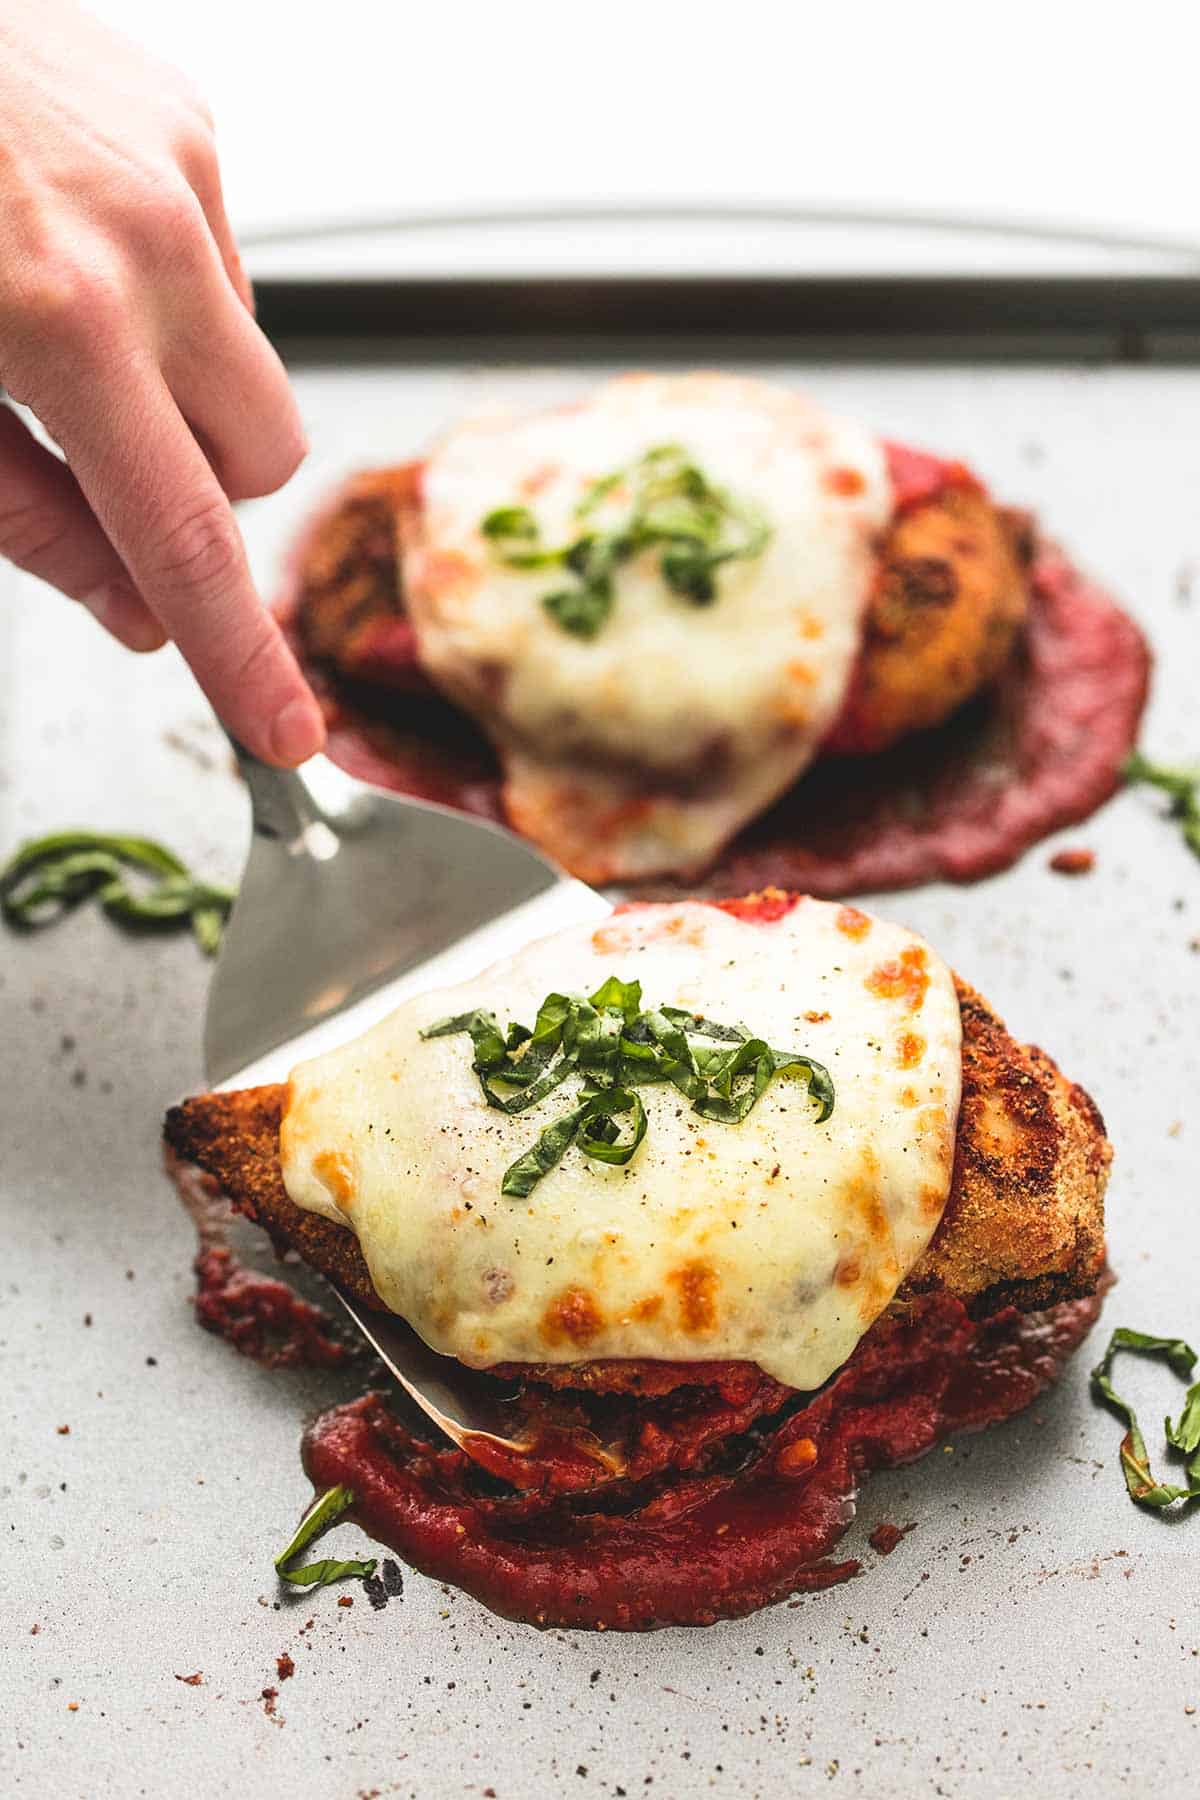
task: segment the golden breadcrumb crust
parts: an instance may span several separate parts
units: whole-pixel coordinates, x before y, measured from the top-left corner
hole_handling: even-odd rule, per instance
[[[1104,1266],[1103,1199],[1112,1155],[1101,1116],[1085,1090],[1068,1082],[1044,1052],[1018,1044],[977,992],[957,982],[963,1025],[963,1089],[951,1192],[935,1237],[891,1304],[899,1313],[923,1295],[944,1290],[961,1300],[973,1316],[985,1316],[1009,1305],[1032,1311],[1094,1291]],[[286,1087],[279,1085],[197,1096],[168,1111],[164,1135],[173,1154],[213,1175],[236,1208],[269,1232],[279,1249],[290,1248],[366,1307],[383,1310],[352,1230],[295,1206],[284,1189],[279,1154],[279,1128]],[[651,1392],[680,1383],[735,1375],[738,1364],[597,1363],[529,1368],[526,1373],[553,1384]]]
[[[899,513],[880,547],[878,569],[864,620],[862,645],[845,703],[824,748],[839,752],[878,752],[906,735],[937,725],[995,679],[1007,661],[1028,611],[1028,592],[1019,538],[1008,519],[977,487],[950,485],[934,498]]]

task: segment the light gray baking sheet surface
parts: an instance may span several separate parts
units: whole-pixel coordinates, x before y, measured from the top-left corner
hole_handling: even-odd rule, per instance
[[[960,1800],[1196,1791],[1200,1768],[1200,1515],[1173,1525],[1133,1509],[1117,1468],[1118,1424],[1090,1403],[1086,1373],[1113,1323],[1200,1338],[1198,1039],[1200,871],[1146,793],[1127,793],[1061,841],[1095,850],[1095,874],[1072,882],[1047,870],[1048,845],[996,880],[884,897],[880,908],[927,934],[1023,1036],[1046,1045],[1099,1098],[1118,1151],[1110,1197],[1111,1251],[1121,1278],[1099,1330],[1055,1392],[1014,1422],[869,1482],[845,1549],[865,1562],[860,1580],[732,1624],[638,1636],[540,1632],[496,1618],[463,1594],[407,1573],[403,1603],[339,1608],[336,1589],[281,1603],[270,1565],[308,1498],[297,1443],[306,1414],[356,1390],[355,1377],[265,1372],[197,1328],[190,1313],[192,1231],[158,1166],[164,1107],[201,1084],[200,1033],[208,966],[186,937],[131,942],[91,915],[30,939],[0,938],[0,1199],[3,1209],[0,1519],[0,1792],[34,1796],[435,1796],[944,1795]],[[901,439],[967,455],[1006,499],[1028,504],[1125,598],[1151,634],[1159,664],[1145,741],[1164,757],[1199,755],[1200,373],[1188,370],[854,369],[780,370]],[[0,617],[0,852],[20,836],[74,823],[160,835],[207,871],[235,877],[246,830],[245,806],[205,707],[173,652],[139,661],[110,646],[87,617],[31,582],[18,582]],[[331,479],[356,465],[405,455],[465,407],[490,398],[535,402],[582,390],[597,370],[431,369],[301,369],[297,385],[315,450],[289,491],[245,512],[255,569],[268,587],[290,528]],[[1120,1369],[1156,1448],[1173,1378],[1129,1362]],[[887,1560],[866,1544],[880,1519],[917,1525]],[[363,1535],[346,1526],[329,1541],[352,1554]],[[277,1680],[280,1653],[294,1657],[295,1677]],[[280,1689],[273,1718],[260,1694]]]

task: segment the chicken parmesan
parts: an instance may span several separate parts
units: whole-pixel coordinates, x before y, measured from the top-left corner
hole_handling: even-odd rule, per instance
[[[893,883],[899,831],[884,810],[893,787],[909,831],[921,834],[923,778],[914,783],[911,749],[937,768],[953,763],[958,809],[947,822],[935,806],[920,857],[897,882],[995,867],[1037,836],[1084,815],[1112,791],[1144,701],[1148,657],[1136,629],[1096,590],[1065,583],[1028,521],[999,510],[968,468],[889,444],[793,392],[745,376],[698,374],[621,376],[577,404],[530,416],[494,411],[447,432],[424,459],[352,481],[301,539],[281,609],[329,710],[331,752],[357,775],[504,818],[572,871],[593,882],[721,879],[748,832],[795,794],[820,796],[810,812],[788,813],[774,879],[802,859],[805,887],[830,894]],[[852,835],[867,863],[846,873],[846,798],[822,793],[838,771],[855,808],[880,798]],[[1018,699],[1017,738],[998,747],[991,725]],[[999,782],[1016,797],[1002,813],[993,806]]]
[[[636,1628],[724,1617],[850,1572],[823,1559],[849,1521],[855,1480],[873,1464],[915,1457],[951,1431],[1006,1415],[1039,1392],[1094,1319],[1104,1266],[1103,1199],[1111,1153],[1095,1105],[1039,1051],[1022,1047],[921,938],[858,910],[772,891],[739,901],[638,904],[528,947],[461,988],[412,1000],[362,1038],[296,1069],[284,1086],[200,1096],[169,1112],[165,1132],[173,1153],[217,1182],[236,1206],[371,1308],[401,1314],[434,1349],[511,1385],[522,1453],[440,1449],[379,1395],[318,1420],[305,1449],[313,1480],[353,1490],[357,1517],[416,1565],[532,1622]]]

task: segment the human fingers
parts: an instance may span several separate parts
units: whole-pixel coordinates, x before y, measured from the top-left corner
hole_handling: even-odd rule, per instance
[[[92,513],[70,469],[39,442],[12,409],[0,404],[0,556],[43,580],[86,607],[104,628],[131,650],[146,652],[162,647],[167,634],[135,590],[120,559]]]
[[[66,452],[82,491],[142,597],[178,645],[218,713],[241,742],[267,762],[294,766],[321,747],[325,735],[321,713],[274,619],[262,607],[251,579],[241,537],[228,499],[157,369],[136,357],[110,371],[107,387],[102,380],[89,413],[72,406],[61,427],[47,419]]]

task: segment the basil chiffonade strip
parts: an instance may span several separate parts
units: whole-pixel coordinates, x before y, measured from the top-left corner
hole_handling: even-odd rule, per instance
[[[520,570],[561,569],[572,580],[542,596],[542,605],[565,631],[582,638],[594,638],[610,615],[614,599],[613,580],[618,567],[643,551],[661,549],[660,572],[670,591],[700,607],[717,599],[716,574],[722,564],[759,557],[772,533],[761,510],[711,482],[680,444],[665,444],[646,451],[636,463],[592,482],[574,512],[579,534],[558,548],[544,545],[535,515],[523,505],[493,509],[482,521],[481,530],[504,565]],[[603,510],[604,522],[594,516]]]
[[[646,1135],[647,1119],[637,1088],[653,1083],[672,1082],[702,1118],[733,1125],[747,1116],[777,1074],[800,1074],[818,1108],[814,1123],[823,1123],[833,1112],[836,1094],[827,1068],[802,1053],[776,1050],[743,1026],[728,1026],[676,1007],[643,1010],[640,984],[610,976],[591,997],[553,993],[544,999],[532,1028],[514,1022],[503,1032],[494,1013],[479,1008],[435,1023],[420,1034],[425,1040],[462,1033],[471,1037],[474,1068],[487,1104],[512,1116],[537,1105],[571,1076],[581,1078],[576,1105],[553,1120],[503,1175],[502,1194],[525,1199],[573,1144],[593,1160],[619,1166],[629,1163]]]
[[[231,889],[200,880],[168,849],[150,839],[73,829],[23,843],[0,871],[0,911],[10,927],[31,930],[51,925],[80,903],[93,898],[116,922],[135,927],[168,927],[189,924],[202,950],[215,956],[235,895]],[[135,870],[142,880],[130,882],[130,872]]]

